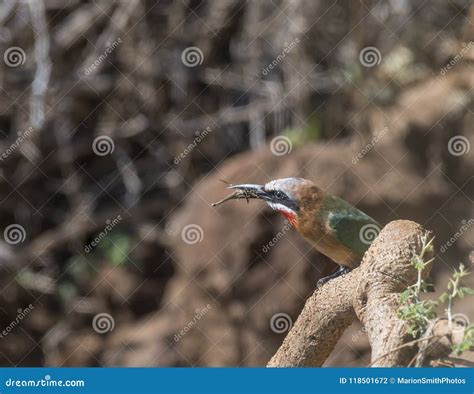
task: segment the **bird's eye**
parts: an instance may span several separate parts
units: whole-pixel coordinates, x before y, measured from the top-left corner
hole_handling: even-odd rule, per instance
[[[281,191],[278,190],[274,192],[276,193],[274,194],[277,199],[283,199],[285,196],[285,194]]]

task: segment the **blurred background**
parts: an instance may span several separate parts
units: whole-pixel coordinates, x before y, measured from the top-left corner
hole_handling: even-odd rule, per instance
[[[237,0],[210,1],[200,0],[1,0],[0,7],[0,362],[1,366],[265,366],[282,341],[319,279],[336,267],[289,228],[285,221],[259,202],[234,201],[212,209],[209,204],[227,195],[224,183],[265,182],[279,177],[300,176],[314,180],[320,187],[345,198],[384,224],[396,219],[415,220],[436,234],[436,259],[432,276],[438,292],[443,290],[452,271],[461,262],[470,267],[473,259],[474,133],[474,6],[470,0],[407,1]],[[363,328],[354,322],[325,364],[332,366],[368,366],[370,350]],[[465,317],[474,316],[473,301],[467,298],[454,306]]]

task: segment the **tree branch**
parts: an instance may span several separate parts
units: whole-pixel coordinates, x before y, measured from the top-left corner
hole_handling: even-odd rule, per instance
[[[407,325],[397,317],[399,293],[417,281],[417,272],[411,262],[413,256],[420,253],[422,246],[421,237],[429,236],[429,232],[417,223],[399,220],[389,223],[381,232],[364,256],[361,265],[346,275],[330,281],[321,288],[316,290],[308,300],[302,312],[277,352],[268,363],[268,367],[322,366],[344,331],[356,317],[363,323],[368,336],[372,351],[372,361],[374,366],[394,366],[407,365],[416,353],[417,347],[404,345],[413,339],[407,332]],[[423,272],[423,278],[427,277],[431,268],[430,263]]]

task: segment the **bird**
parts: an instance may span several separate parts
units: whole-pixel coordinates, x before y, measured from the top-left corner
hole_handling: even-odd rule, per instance
[[[316,250],[328,257],[339,266],[338,270],[332,274],[319,280],[316,287],[320,287],[330,280],[346,273],[359,265],[365,252],[376,237],[381,227],[377,221],[342,198],[328,193],[320,188],[313,181],[303,178],[292,177],[273,180],[263,185],[255,184],[244,184],[230,185],[227,189],[232,189],[234,193],[211,205],[216,206],[226,201],[236,199],[256,199],[263,200],[271,208],[284,216],[295,230],[310,242]]]

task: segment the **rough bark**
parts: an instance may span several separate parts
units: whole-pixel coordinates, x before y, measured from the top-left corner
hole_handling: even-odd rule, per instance
[[[417,281],[417,272],[411,262],[413,255],[421,251],[421,236],[431,236],[428,231],[418,224],[410,221],[399,220],[389,223],[381,232],[364,256],[361,265],[346,275],[333,280],[316,290],[308,300],[302,312],[277,352],[268,363],[268,367],[322,366],[345,329],[349,326],[356,317],[364,324],[371,346],[373,366],[396,366],[407,365],[413,358],[416,353],[416,346],[402,346],[414,338],[407,335],[405,323],[397,318],[398,300],[400,292]],[[432,265],[428,265],[422,274],[425,279],[428,275]]]

